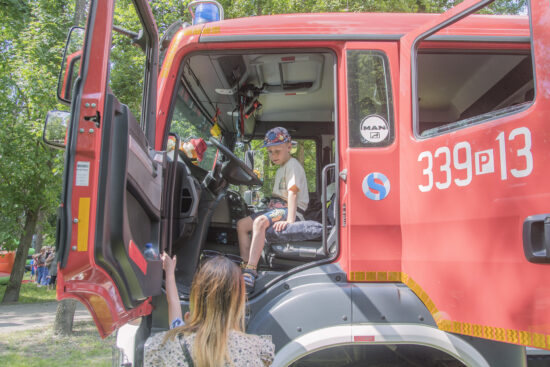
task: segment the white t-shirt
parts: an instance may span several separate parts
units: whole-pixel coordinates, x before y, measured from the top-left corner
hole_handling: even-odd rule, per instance
[[[273,190],[273,196],[279,197],[288,202],[288,189],[294,186],[298,187],[297,198],[297,207],[305,211],[307,208],[309,200],[307,181],[304,169],[297,159],[291,157],[287,162],[278,168],[276,172]]]

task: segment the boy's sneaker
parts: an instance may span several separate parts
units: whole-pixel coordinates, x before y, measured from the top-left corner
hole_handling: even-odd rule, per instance
[[[243,277],[245,285],[246,293],[250,294],[254,292],[255,282],[257,276],[257,272],[255,270],[251,269],[245,269],[247,268],[243,269]]]

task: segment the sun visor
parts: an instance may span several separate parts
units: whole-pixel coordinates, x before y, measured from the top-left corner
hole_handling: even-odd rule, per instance
[[[321,86],[324,58],[321,54],[278,54],[276,55],[264,55],[256,58],[250,62],[251,67],[255,69],[258,80],[258,85],[262,89],[262,93],[271,94],[304,94],[311,93],[318,90]]]
[[[221,86],[215,89],[215,92],[220,95],[227,95],[232,96],[236,95],[238,90],[245,82],[249,74],[247,67],[241,55],[224,55],[220,56],[212,56],[212,64],[216,71],[217,75],[223,75],[223,78],[220,78]]]

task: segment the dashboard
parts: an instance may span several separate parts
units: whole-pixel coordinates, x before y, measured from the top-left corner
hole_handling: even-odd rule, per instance
[[[221,199],[213,213],[211,221],[211,226],[224,227],[229,227],[234,228],[238,220],[249,215],[250,213],[247,205],[239,193],[232,190],[227,190],[223,198]]]

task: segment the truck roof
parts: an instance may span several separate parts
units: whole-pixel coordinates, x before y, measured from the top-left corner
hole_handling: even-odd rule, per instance
[[[322,39],[361,39],[370,37],[376,39],[398,39],[403,35],[438,16],[439,14],[369,13],[306,13],[304,14],[291,14],[251,17],[225,20],[206,24],[201,36],[201,42],[223,41],[254,40],[271,40],[295,38],[299,40],[301,36],[308,35],[307,39],[315,38]],[[435,36],[444,36],[505,37],[529,37],[529,25],[527,16],[472,15],[438,32]]]

